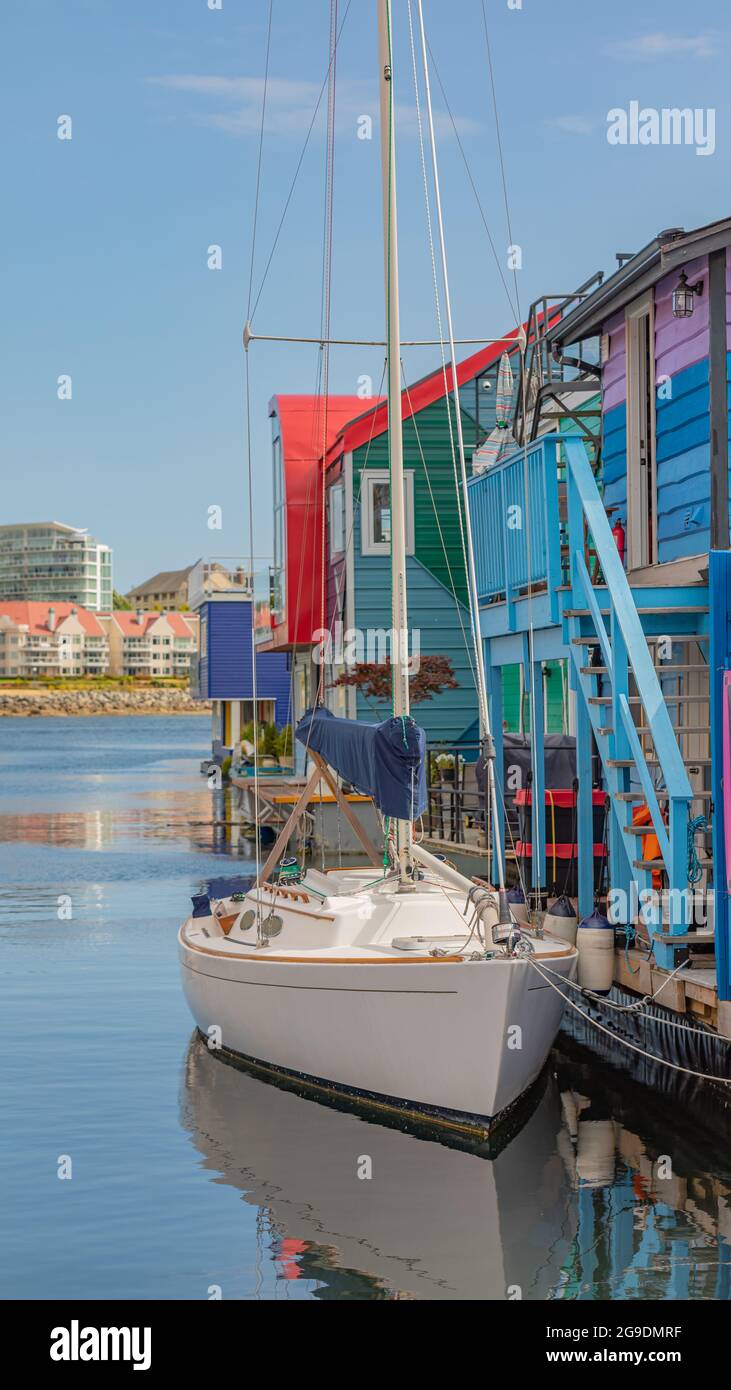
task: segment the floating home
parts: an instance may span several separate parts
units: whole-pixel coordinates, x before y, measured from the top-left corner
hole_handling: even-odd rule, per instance
[[[727,860],[731,843],[728,782],[729,732],[731,561],[729,550],[729,314],[731,219],[692,230],[663,231],[608,277],[596,276],[580,294],[555,303],[525,360],[527,409],[516,433],[521,448],[470,483],[470,506],[476,542],[482,630],[499,758],[506,666],[521,660],[537,697],[545,662],[562,658],[569,666],[578,776],[578,876],[580,913],[590,914],[594,898],[595,800],[597,792],[607,808],[608,882],[616,925],[627,929],[627,950],[617,950],[615,980],[631,991],[650,994],[681,964],[660,999],[664,1006],[695,1015],[731,1037]],[[542,701],[536,697],[531,878],[535,889],[547,887]],[[599,398],[600,434],[589,441],[580,402]],[[651,904],[641,921],[637,902]],[[635,929],[644,945],[634,949]]]
[[[431,746],[476,742],[477,701],[470,663],[466,573],[461,552],[460,515],[451,443],[456,431],[454,404],[446,388],[452,376],[440,368],[402,391],[409,627],[419,648],[417,656],[446,656],[457,683],[413,707]],[[385,402],[378,402],[343,426],[327,453],[325,468],[329,547],[326,577],[329,630],[374,635],[390,627],[390,512],[388,411]],[[474,451],[494,424],[496,371],[505,343],[486,347],[457,365],[465,448]],[[336,714],[373,722],[389,717],[390,703],[369,697],[353,685],[333,688],[330,704]],[[359,661],[384,661],[372,642]],[[335,647],[334,678],[345,672],[346,663]]]
[[[474,757],[479,735],[474,678],[470,664],[466,574],[462,556],[459,502],[455,482],[452,441],[456,437],[454,404],[446,387],[452,376],[440,368],[403,390],[402,399],[410,627],[417,631],[420,655],[446,656],[458,684],[413,707],[431,747],[462,747],[467,758]],[[388,490],[389,435],[386,403],[377,402],[341,428],[327,454],[325,473],[328,543],[326,579],[329,631],[374,633],[388,626],[390,512]],[[517,336],[514,332],[462,360],[457,366],[462,430],[469,459],[495,428],[498,373],[504,352],[512,363],[516,391],[518,372]],[[349,685],[332,689],[329,702],[335,713],[372,721],[387,717],[390,707]],[[563,675],[560,663],[546,664],[546,727],[552,732],[562,732],[566,726]],[[506,670],[503,715],[507,729],[522,729],[525,711],[522,665],[517,661]],[[346,669],[342,660],[335,665],[335,677]]]
[[[256,652],[256,692],[254,686],[252,625],[253,621],[253,596],[250,577],[243,561],[199,560],[189,575],[190,604],[199,619],[199,650],[191,672],[191,690],[197,699],[212,702],[212,758],[219,765],[230,755],[240,739],[242,727],[253,719],[255,698],[258,720],[262,723],[273,723],[280,729],[291,722],[289,661],[286,654]]]

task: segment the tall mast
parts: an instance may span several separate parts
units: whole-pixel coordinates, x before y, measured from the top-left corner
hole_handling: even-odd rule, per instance
[[[407,716],[409,712],[408,632],[406,572],[406,535],[405,526],[399,297],[394,102],[393,98],[391,26],[391,0],[376,0],[378,16],[381,145],[387,338],[388,411],[391,526],[392,642],[393,713],[395,717]],[[411,839],[411,821],[399,821],[396,826],[400,875],[404,878],[408,862]]]

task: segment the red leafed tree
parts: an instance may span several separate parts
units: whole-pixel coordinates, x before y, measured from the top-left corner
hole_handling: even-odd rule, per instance
[[[418,669],[409,679],[410,700],[412,704],[418,704],[447,689],[459,688],[450,660],[442,655],[422,655],[419,659]],[[352,670],[344,672],[331,684],[335,687],[344,686],[355,686],[368,698],[380,701],[391,700],[392,690],[391,661],[381,663],[359,663]]]

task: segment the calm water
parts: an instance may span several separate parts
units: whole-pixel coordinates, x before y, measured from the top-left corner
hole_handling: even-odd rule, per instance
[[[727,1298],[731,1291],[731,1163],[719,1143],[684,1125],[676,1108],[605,1072],[574,1049],[560,1046],[523,1127],[496,1159],[487,1159],[385,1128],[261,1082],[220,1062],[195,1040],[178,981],[175,934],[191,895],[210,877],[246,872],[249,862],[229,798],[212,797],[196,768],[206,750],[207,718],[0,719],[0,921],[2,1036],[2,1297],[208,1298],[219,1288],[224,1298],[503,1298],[518,1286],[524,1298]],[[358,1179],[358,1161],[371,1158],[372,1179]],[[71,1180],[58,1179],[61,1156],[71,1158]]]

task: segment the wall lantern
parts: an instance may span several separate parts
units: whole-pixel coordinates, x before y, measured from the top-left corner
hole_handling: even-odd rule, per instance
[[[694,284],[689,284],[685,272],[682,271],[677,285],[672,296],[672,308],[673,316],[677,318],[690,317],[694,311],[694,296],[703,294],[703,282],[699,281]]]

